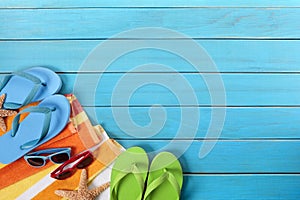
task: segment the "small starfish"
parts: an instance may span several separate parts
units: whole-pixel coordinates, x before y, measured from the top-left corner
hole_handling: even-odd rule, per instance
[[[3,118],[6,117],[11,116],[17,114],[17,112],[15,111],[10,110],[2,109],[3,104],[6,97],[6,94],[2,94],[0,97],[0,127],[3,132],[6,132],[7,128],[5,122]]]
[[[87,184],[88,182],[87,173],[86,169],[83,169],[81,175],[78,191],[64,190],[57,190],[56,189],[55,194],[62,197],[67,198],[71,200],[93,200],[110,186],[110,184],[109,182],[102,185],[98,187],[91,190],[89,190]]]

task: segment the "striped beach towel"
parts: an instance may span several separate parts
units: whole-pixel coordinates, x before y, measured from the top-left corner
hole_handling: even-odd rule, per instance
[[[71,147],[73,155],[81,152],[87,149],[97,146],[94,152],[95,160],[88,168],[89,180],[91,183],[91,187],[95,187],[109,181],[110,178],[111,166],[115,158],[124,150],[123,147],[113,140],[108,137],[105,131],[100,125],[94,126],[91,123],[82,107],[76,97],[72,94],[66,96],[70,102],[71,112],[70,121],[66,127],[59,135],[35,149],[36,150],[49,148],[66,147]],[[53,192],[58,189],[64,189],[73,190],[77,189],[80,177],[81,171],[77,170],[73,176],[65,180],[57,180],[50,178],[49,174],[59,166],[49,162],[42,168],[33,168],[28,165],[22,157],[19,160],[7,165],[0,164],[0,200],[21,199],[34,199],[38,200],[49,199],[62,199]],[[98,199],[109,199],[109,190],[100,195]],[[8,131],[11,126],[12,118],[7,118],[6,121]],[[34,103],[28,106],[36,105],[38,103]],[[27,116],[24,114],[23,118]]]

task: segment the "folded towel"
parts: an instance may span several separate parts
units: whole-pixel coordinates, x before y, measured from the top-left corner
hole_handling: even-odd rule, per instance
[[[89,179],[90,181],[94,178],[101,172],[106,169],[121,152],[124,149],[118,143],[113,140],[110,140],[101,126],[93,127],[82,107],[74,95],[66,95],[70,102],[72,110],[69,124],[67,126],[58,136],[37,148],[35,150],[46,148],[61,147],[72,147],[73,154],[76,154],[94,146],[97,144],[102,143],[102,144],[96,151],[97,160],[93,162],[93,164],[88,167]],[[1,194],[0,199],[14,199],[18,197],[21,199],[62,199],[54,194],[54,190],[59,189],[76,189],[80,175],[80,169],[69,179],[62,181],[54,180],[49,177],[49,173],[59,166],[49,162],[42,168],[38,169],[31,167],[22,158],[8,165],[0,165],[0,192]],[[7,119],[7,127],[10,128],[10,119]]]

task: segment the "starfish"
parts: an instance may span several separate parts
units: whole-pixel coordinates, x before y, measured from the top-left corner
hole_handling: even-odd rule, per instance
[[[0,127],[3,132],[6,132],[7,128],[5,122],[3,118],[6,117],[11,116],[17,114],[17,112],[15,111],[4,109],[2,109],[3,104],[6,96],[6,94],[2,94],[0,97]]]
[[[79,187],[77,191],[65,190],[56,190],[55,193],[56,195],[72,200],[93,200],[110,186],[110,184],[109,182],[102,185],[98,187],[91,190],[89,190],[87,184],[88,182],[87,173],[86,169],[83,169],[81,175],[79,186]]]

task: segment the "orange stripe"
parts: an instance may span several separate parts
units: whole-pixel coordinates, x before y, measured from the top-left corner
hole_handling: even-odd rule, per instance
[[[57,166],[53,165],[53,166],[43,170],[27,178],[23,179],[20,181],[1,190],[1,195],[0,199],[4,200],[15,199],[24,193],[30,187],[34,185],[54,170]]]
[[[5,181],[0,181],[0,190],[23,179],[35,174],[36,173],[40,172],[42,170],[39,168],[34,168],[28,165],[24,159],[22,158],[21,158],[16,161],[0,169],[0,180],[7,180]],[[37,149],[52,148],[67,147],[71,147],[72,149],[72,153],[75,154],[85,150],[85,148],[80,139],[78,134],[71,134],[69,130],[67,128],[59,137],[50,143],[45,143]],[[53,165],[52,162],[48,162],[42,169],[45,169]],[[64,137],[61,136],[66,136]]]

